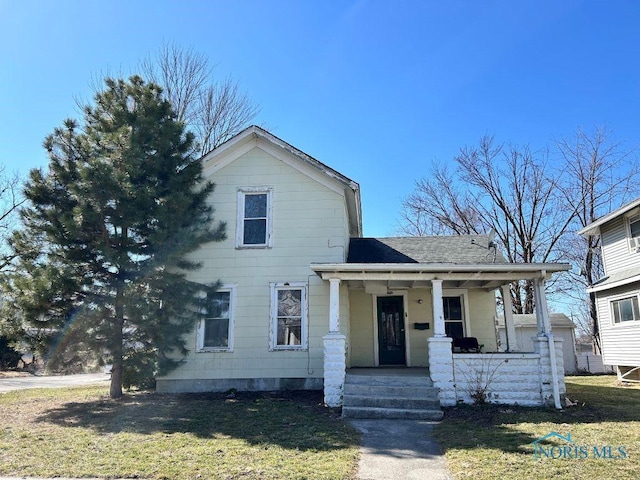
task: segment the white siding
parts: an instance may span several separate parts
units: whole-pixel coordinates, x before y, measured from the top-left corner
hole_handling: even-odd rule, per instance
[[[610,302],[611,298],[625,294],[637,294],[640,290],[640,282],[629,285],[597,293],[597,313],[599,321],[603,355],[603,361],[605,365],[640,366],[640,321],[625,322],[618,324],[614,324],[611,318],[611,307]]]
[[[619,217],[605,224],[601,228],[601,233],[602,249],[606,273],[611,274],[617,271],[636,267],[640,267],[640,253],[632,252],[629,246],[629,240],[626,221],[623,217]]]
[[[221,169],[211,178],[217,186],[210,200],[216,210],[215,219],[227,223],[227,239],[221,242],[206,244],[192,258],[202,262],[203,268],[190,274],[190,280],[206,283],[218,280],[236,286],[235,341],[233,352],[195,353],[195,331],[188,339],[188,347],[191,351],[183,365],[169,374],[165,379],[276,378],[323,378],[323,348],[322,337],[328,333],[329,286],[313,273],[308,266],[313,262],[344,262],[349,237],[345,199],[338,188],[329,188],[280,160],[259,147],[255,147]],[[309,349],[302,351],[269,351],[270,314],[270,286],[272,282],[302,282],[308,285],[309,325]],[[238,187],[262,186],[273,188],[273,248],[235,249]],[[346,299],[341,307],[343,329],[348,329],[349,323]]]

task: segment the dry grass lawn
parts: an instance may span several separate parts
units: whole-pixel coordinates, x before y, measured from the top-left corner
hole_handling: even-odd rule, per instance
[[[491,405],[454,407],[446,410],[444,420],[436,429],[436,439],[445,452],[448,465],[456,479],[492,479],[501,478],[532,479],[638,479],[640,469],[640,386],[619,386],[614,376],[578,377],[566,377],[567,396],[579,404],[561,411],[550,409],[496,406]],[[546,442],[543,447],[553,456],[535,459],[533,442],[552,431],[565,436],[569,434],[578,447],[585,447],[589,458],[580,458],[583,454],[570,458],[572,450],[566,456],[561,449],[567,443],[557,439]],[[592,447],[597,447],[601,455],[603,446],[613,446],[611,453],[622,458],[598,458]],[[626,453],[625,459],[618,452],[617,447],[622,447]]]
[[[282,479],[346,479],[354,477],[358,456],[358,434],[332,411],[321,406],[321,394],[299,392],[283,397],[253,394],[240,394],[230,399],[215,394],[165,395],[150,393],[134,393],[116,401],[109,399],[104,385],[81,388],[29,390],[0,394],[0,475],[27,476],[169,479]]]

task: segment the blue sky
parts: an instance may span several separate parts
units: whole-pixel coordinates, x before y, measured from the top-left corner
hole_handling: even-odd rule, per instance
[[[10,171],[46,166],[48,160],[41,146],[43,139],[67,117],[79,118],[74,99],[91,99],[91,81],[106,74],[132,73],[138,61],[168,41],[201,51],[216,65],[219,77],[231,75],[262,109],[255,122],[266,126],[276,135],[360,183],[362,191],[365,233],[368,237],[397,234],[402,199],[413,190],[413,182],[425,174],[431,161],[450,162],[462,146],[476,144],[483,134],[494,134],[499,141],[528,144],[535,150],[563,137],[571,137],[577,128],[608,124],[617,140],[632,148],[640,141],[640,61],[640,3],[629,1],[330,1],[98,1],[0,0],[0,161]]]

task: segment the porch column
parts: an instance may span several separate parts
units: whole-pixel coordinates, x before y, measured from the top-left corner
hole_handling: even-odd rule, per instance
[[[544,279],[534,279],[534,296],[536,320],[537,322],[538,336],[544,336],[551,331],[546,298],[544,287]]]
[[[516,338],[513,316],[513,309],[510,288],[510,284],[501,285],[502,299],[503,297],[504,314],[506,338],[506,351],[508,352],[519,351],[519,347]]]
[[[340,317],[339,319],[340,311],[340,302],[339,293],[340,283],[341,283],[340,279],[331,278],[329,279],[330,285],[330,305],[329,332],[340,332]]]
[[[443,305],[442,284],[443,280],[437,279],[431,280],[432,288],[433,321],[434,323],[434,337],[445,337],[446,335],[445,331],[444,310]]]
[[[535,309],[538,327],[538,338],[542,338],[546,337],[548,348],[547,350],[548,354],[551,372],[551,381],[552,391],[555,408],[560,409],[562,408],[560,393],[560,382],[557,365],[557,353],[549,318],[548,309],[544,287],[544,278],[545,272],[543,271],[541,277],[534,280],[534,287]]]
[[[329,313],[329,333],[323,337],[323,341],[324,397],[324,401],[327,406],[332,407],[338,407],[342,405],[344,384],[346,372],[346,336],[340,333],[340,321],[339,317],[340,305],[340,280],[332,278],[328,280],[330,284]]]

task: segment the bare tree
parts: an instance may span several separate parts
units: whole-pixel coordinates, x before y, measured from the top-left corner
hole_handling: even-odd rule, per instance
[[[7,247],[7,240],[15,226],[17,212],[19,208],[25,200],[22,194],[22,180],[18,173],[8,174],[4,165],[0,165],[0,271],[4,271],[11,263],[14,257]]]
[[[196,143],[201,156],[227,140],[247,126],[258,113],[260,109],[246,94],[242,93],[237,82],[228,77],[222,80],[215,80],[214,69],[209,63],[206,56],[189,48],[185,49],[173,43],[166,43],[156,53],[143,60],[140,67],[145,78],[161,86],[167,99],[171,102],[178,116],[196,136]]]
[[[579,267],[574,271],[569,272],[570,282],[575,288],[566,288],[565,293],[587,305],[588,321],[582,323],[599,350],[600,346],[595,299],[594,293],[585,298],[585,288],[601,278],[604,272],[602,263],[600,237],[596,235],[578,236],[574,232],[595,221],[602,216],[618,208],[639,194],[638,182],[640,173],[634,151],[625,148],[621,143],[614,141],[611,130],[606,127],[599,126],[589,132],[579,129],[572,139],[563,139],[556,142],[558,150],[563,160],[565,181],[560,186],[566,202],[575,213],[573,231],[566,235],[564,246],[563,257]]]
[[[558,195],[556,177],[547,176],[547,151],[540,152],[536,155],[527,147],[497,145],[493,137],[484,136],[477,147],[464,147],[455,159],[457,167],[455,174],[436,166],[422,179],[417,182],[415,192],[404,201],[405,232],[417,234],[436,233],[473,234],[494,229],[508,261],[526,263],[555,261],[560,259],[559,242],[571,222],[572,214],[566,211],[562,196]],[[532,281],[511,284],[512,301],[515,313],[532,313],[534,298]]]

